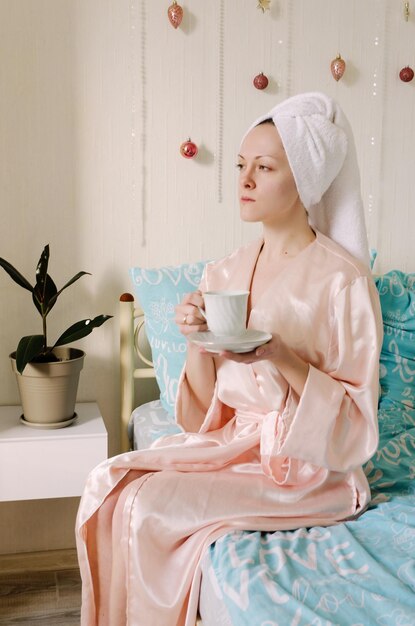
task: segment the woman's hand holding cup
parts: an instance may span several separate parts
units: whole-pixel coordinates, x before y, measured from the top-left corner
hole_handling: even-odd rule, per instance
[[[181,303],[175,307],[175,321],[177,324],[181,333],[186,336],[193,332],[202,332],[207,330],[207,326],[206,321],[200,309],[204,310],[204,300],[201,291],[196,291],[185,295]]]

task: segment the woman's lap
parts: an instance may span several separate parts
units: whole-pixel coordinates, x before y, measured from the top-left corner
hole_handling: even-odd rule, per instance
[[[312,494],[280,487],[256,467],[230,465],[214,471],[202,472],[183,472],[172,470],[145,473],[131,470],[111,493],[89,523],[89,552],[100,625],[122,626],[125,619],[125,606],[131,624],[159,624],[161,619],[166,625],[180,623],[180,613],[190,590],[198,563],[206,547],[220,536],[232,530],[280,530],[297,528],[304,525],[332,523],[351,514],[353,495],[343,485]]]

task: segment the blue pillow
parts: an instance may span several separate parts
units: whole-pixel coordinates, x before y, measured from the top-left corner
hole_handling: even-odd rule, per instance
[[[375,280],[380,298],[384,330],[384,336],[380,359],[380,379],[381,389],[380,408],[397,407],[395,408],[411,411],[415,406],[415,274],[408,274],[395,270],[379,276]]]
[[[185,362],[187,346],[186,340],[180,332],[174,320],[175,314],[175,306],[180,303],[184,295],[197,289],[201,279],[206,262],[198,262],[193,264],[186,264],[149,269],[138,267],[131,268],[129,272],[133,283],[135,296],[144,312],[146,325],[146,332],[152,352],[152,357],[157,381],[160,391],[160,398],[163,406],[170,415],[174,415],[174,409],[179,377]]]

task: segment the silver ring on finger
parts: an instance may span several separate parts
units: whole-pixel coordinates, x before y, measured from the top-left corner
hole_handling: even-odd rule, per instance
[[[182,324],[187,324],[187,320],[188,314],[184,315]]]

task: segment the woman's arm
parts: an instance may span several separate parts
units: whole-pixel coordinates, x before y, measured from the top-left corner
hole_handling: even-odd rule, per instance
[[[216,382],[216,370],[214,358],[208,353],[203,354],[194,344],[188,341],[186,363],[180,386],[186,386],[186,393],[187,399],[182,407],[180,418],[180,422],[185,430],[194,431],[201,425],[212,401]],[[176,307],[176,315],[175,320],[179,327],[181,333],[186,337],[193,332],[207,331],[206,322],[197,307],[204,308],[203,296],[199,290],[185,296],[181,304]]]
[[[329,348],[332,364],[329,371],[324,371],[303,362],[308,371],[306,376],[299,356],[282,365],[281,370],[291,388],[286,407],[282,415],[274,414],[275,424],[268,432],[275,432],[275,442],[269,442],[270,464],[280,467],[283,463],[287,474],[291,459],[297,459],[336,471],[345,472],[364,463],[375,452],[378,440],[377,417],[377,406],[379,379],[379,355],[382,338],[382,320],[376,288],[368,278],[362,276],[345,287],[335,298],[331,344]],[[278,361],[286,348],[279,353],[277,335],[268,344],[254,352],[245,355],[223,354],[228,358],[242,362],[253,363],[269,357],[272,352]]]
[[[232,361],[243,363],[250,364],[263,360],[271,360],[285,379],[298,396],[301,396],[309,373],[309,364],[300,357],[282,341],[278,334],[273,334],[272,339],[264,345],[258,348],[251,353],[240,354],[224,351],[220,355]]]

